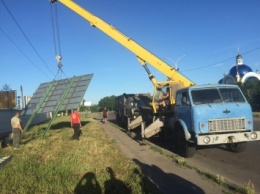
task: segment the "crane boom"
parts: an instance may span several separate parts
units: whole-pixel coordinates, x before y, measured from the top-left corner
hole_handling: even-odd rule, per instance
[[[99,29],[106,34],[125,47],[136,55],[140,63],[144,66],[146,66],[146,62],[165,75],[168,79],[178,83],[182,83],[183,87],[194,85],[194,83],[180,73],[174,68],[169,65],[158,57],[153,54],[144,48],[129,37],[126,36],[115,28],[114,26],[110,25],[101,19],[97,17],[77,4],[71,0],[50,0],[51,3],[59,1],[60,2],[90,22],[90,25]],[[148,72],[150,79],[156,87],[157,84],[153,76]],[[147,67],[146,70],[147,72]]]
[[[148,74],[155,88],[152,100],[147,96],[149,105],[147,106],[138,105],[137,99],[133,98],[133,94],[128,95],[126,94],[117,99],[117,108],[115,109],[116,117],[120,124],[121,120],[126,123],[129,131],[137,126],[141,126],[141,134],[142,138],[149,138],[163,131],[161,136],[171,140],[171,144],[174,144],[177,149],[177,153],[185,157],[193,157],[197,146],[226,145],[228,149],[233,152],[242,152],[245,148],[246,142],[259,140],[260,132],[254,131],[252,126],[253,120],[251,107],[246,100],[238,86],[222,84],[211,85],[191,86],[195,84],[168,64],[138,44],[133,40],[123,34],[114,27],[108,24],[73,2],[73,0],[50,0],[50,2],[60,2],[90,22],[91,26],[96,27],[135,54],[137,58]],[[149,71],[147,64],[149,64],[162,73],[167,77],[167,81],[161,82],[157,82],[153,75]],[[167,94],[160,97],[164,89],[166,89]],[[145,95],[141,94],[138,97],[140,102],[140,97]],[[226,95],[229,99],[227,104]],[[226,125],[230,123],[233,125]],[[166,103],[166,97],[168,102]]]

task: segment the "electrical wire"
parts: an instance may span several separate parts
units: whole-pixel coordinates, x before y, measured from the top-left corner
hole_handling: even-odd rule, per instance
[[[55,54],[57,57],[57,55],[61,56],[60,34],[59,27],[58,18],[58,14],[57,3],[54,3],[55,7],[55,25],[54,22],[54,15],[52,9],[51,10],[52,25],[53,31],[54,46],[55,50]],[[24,37],[30,45],[40,59],[50,72],[54,75],[54,74],[50,69],[49,67],[40,55],[22,29],[13,15],[6,5],[3,0],[1,0],[2,3],[17,26],[23,35]],[[227,59],[204,66],[199,67],[181,71],[182,72],[187,72],[201,69],[206,68],[217,65],[217,64],[225,62],[231,60],[232,60],[236,57],[230,57],[232,58],[227,58]],[[25,54],[12,40],[11,42],[15,44],[18,49],[35,65],[33,61],[26,55]],[[242,54],[243,55],[253,52],[259,49],[260,49],[260,47],[258,47]],[[0,30],[6,35],[8,34],[4,33],[2,29]],[[56,39],[56,35],[54,34],[57,34],[57,41]],[[58,72],[59,74],[59,72],[61,68],[59,68]],[[55,27],[57,31],[56,33],[55,31]],[[8,38],[10,40],[11,40],[9,36]],[[60,72],[64,73],[63,71]],[[55,78],[57,75],[56,73]]]
[[[201,69],[206,68],[217,65],[217,64],[225,62],[230,60],[234,60],[236,58],[234,57],[230,57],[232,58],[228,58],[224,60],[214,63],[209,65],[203,66],[196,68],[185,70],[180,72],[185,72],[197,70]],[[249,53],[253,52],[259,49],[260,49],[260,47],[256,47],[258,48],[255,48],[246,52],[241,54],[241,55],[245,55]]]
[[[42,62],[45,66],[50,72],[50,73],[54,74],[51,70],[47,64],[43,59],[39,53],[33,45],[29,39],[26,35],[25,33],[17,21],[14,16],[11,12],[7,6],[4,2],[5,1],[1,0],[2,3],[9,14],[13,20],[14,22],[17,26],[24,37],[28,43],[29,43],[31,47]]]
[[[39,68],[31,58],[17,45],[5,31],[0,27],[0,31],[8,38],[6,39],[10,39],[8,40],[13,43],[16,48],[29,60],[32,64],[33,65],[42,73],[48,77],[50,76],[47,74]]]

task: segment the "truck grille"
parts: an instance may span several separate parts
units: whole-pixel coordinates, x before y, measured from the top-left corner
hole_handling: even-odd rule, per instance
[[[233,118],[229,119],[223,119],[209,120],[208,124],[209,130],[209,132],[220,132],[237,131],[241,131],[246,129],[245,124],[245,118]]]

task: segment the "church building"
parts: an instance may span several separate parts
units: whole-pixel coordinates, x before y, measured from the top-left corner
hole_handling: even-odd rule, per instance
[[[243,59],[241,55],[239,53],[236,58],[236,65],[231,68],[228,75],[225,75],[224,78],[219,81],[220,84],[230,84],[241,83],[243,84],[248,81],[253,80],[260,80],[260,73],[256,72],[253,72],[251,68],[245,64],[243,63]]]

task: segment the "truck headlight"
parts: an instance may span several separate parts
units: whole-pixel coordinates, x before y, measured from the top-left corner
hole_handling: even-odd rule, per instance
[[[206,136],[207,137],[204,137],[203,141],[206,145],[207,144],[210,142],[210,137]]]
[[[253,132],[250,134],[251,139],[255,140],[256,138],[257,140],[258,135],[257,137],[257,133]]]

